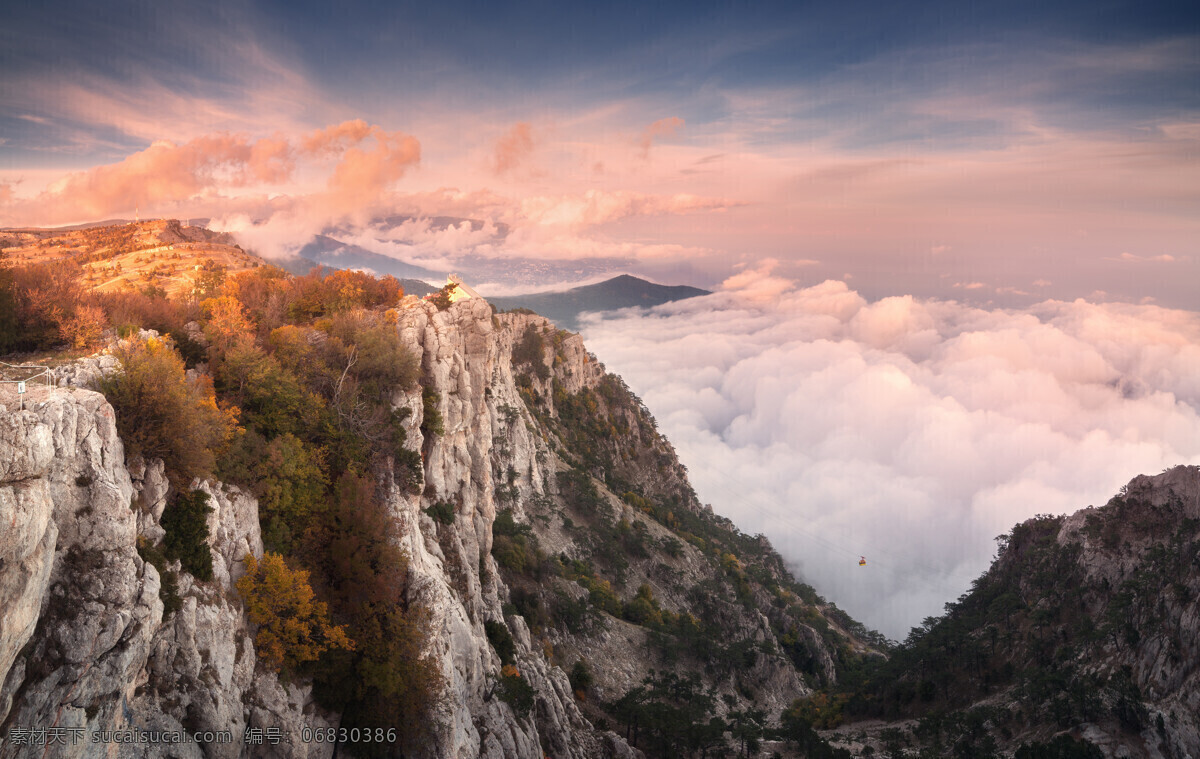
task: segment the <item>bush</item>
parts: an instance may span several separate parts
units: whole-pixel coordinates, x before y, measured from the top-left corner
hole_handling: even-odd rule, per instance
[[[162,458],[168,475],[175,484],[188,483],[195,477],[211,473],[215,462],[214,450],[224,446],[233,426],[233,419],[217,407],[211,383],[202,375],[191,381],[186,376],[182,358],[168,343],[153,339],[144,341],[129,341],[113,352],[122,363],[121,370],[100,382],[100,389],[114,408],[118,432],[129,454],[139,454],[147,459]]]
[[[509,665],[502,668],[501,675],[497,684],[496,693],[501,699],[510,706],[518,717],[528,716],[532,710],[535,692],[533,688],[524,680],[515,666]]]
[[[212,560],[210,547],[207,543],[208,535],[207,516],[213,509],[208,505],[209,495],[200,489],[178,494],[174,503],[164,511],[161,522],[166,534],[164,540],[165,556],[171,560],[179,560],[183,569],[198,579],[207,581],[212,579]]]
[[[302,533],[313,515],[323,507],[329,483],[325,473],[322,452],[287,433],[266,444],[263,456],[258,462],[253,490],[260,503],[260,519],[264,525],[264,540],[280,549],[290,549],[295,538]]]
[[[289,569],[280,555],[266,552],[260,564],[251,553],[245,556],[246,573],[237,583],[237,588],[245,604],[249,620],[260,627],[255,638],[256,654],[275,670],[292,671],[304,663],[314,661],[325,651],[332,649],[353,650],[354,644],[347,635],[344,627],[330,625],[326,604],[316,601],[309,583],[307,571]]]
[[[39,350],[74,341],[73,326],[79,326],[78,319],[73,319],[80,304],[85,303],[85,293],[79,280],[80,266],[72,261],[56,261],[47,263],[4,269],[0,277],[0,327],[6,322],[16,327],[10,333],[0,329],[0,352]]]
[[[423,412],[423,419],[420,428],[426,438],[433,436],[444,436],[443,418],[438,408],[441,396],[432,387],[426,386],[422,388]]]
[[[530,323],[523,334],[521,339],[514,344],[512,354],[512,362],[514,366],[528,365],[536,376],[543,381],[550,377],[550,369],[545,362],[545,343],[539,328]]]
[[[177,342],[177,347],[183,352],[184,325],[200,316],[198,309],[160,295],[143,292],[124,291],[111,293],[97,293],[93,296],[107,316],[108,323],[114,325],[131,325],[165,334],[170,333]]]
[[[431,717],[442,703],[445,683],[436,661],[430,657],[428,642],[430,627],[428,610],[414,602],[404,602],[409,557],[397,546],[396,525],[378,499],[373,481],[347,472],[339,478],[331,504],[307,533],[313,556],[319,557],[316,570],[338,621],[345,620],[356,651],[328,650],[315,669],[314,692],[322,704],[343,714],[343,727],[396,727],[400,732],[399,744],[406,749],[419,746],[434,723]],[[355,753],[359,757],[390,756],[386,746],[372,745],[369,750],[357,745]]]
[[[164,606],[163,617],[165,618],[181,608],[182,600],[178,594],[178,579],[176,573],[168,568],[168,561],[161,549],[154,545],[144,536],[139,535],[137,539],[137,552],[144,562],[148,563],[155,567],[160,577],[160,589],[159,594]]]
[[[1030,744],[1024,744],[1015,752],[1015,759],[1101,759],[1105,754],[1095,745],[1086,740],[1077,740],[1066,734],[1057,736],[1053,741],[1044,743],[1038,742]]]
[[[569,681],[573,691],[586,694],[594,682],[594,677],[585,659],[580,658],[572,668],[569,674]]]
[[[453,282],[445,285],[435,294],[428,296],[428,300],[435,305],[438,311],[446,311],[452,304],[452,293],[456,286]]]
[[[430,516],[433,520],[443,525],[450,525],[454,523],[455,517],[455,506],[453,503],[439,500],[425,509],[425,513]]]
[[[502,665],[512,665],[515,660],[515,643],[505,623],[488,620],[484,623],[485,631],[488,639],[501,661]]]
[[[378,278],[366,273],[347,270],[331,270],[327,268],[314,268],[308,274],[292,280],[287,297],[290,302],[287,308],[287,316],[295,321],[305,320],[358,308],[371,308],[395,304],[404,293],[398,280],[390,276]]]

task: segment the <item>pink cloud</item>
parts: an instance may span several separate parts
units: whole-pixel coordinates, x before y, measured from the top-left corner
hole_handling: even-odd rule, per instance
[[[724,280],[721,285],[722,290],[734,292],[751,301],[758,302],[776,301],[782,294],[794,289],[795,285],[792,280],[772,275],[779,262],[773,258],[766,258],[759,261],[756,267],[746,269]]]
[[[520,203],[521,215],[527,220],[539,225],[573,227],[589,227],[633,217],[648,216],[681,215],[711,211],[720,211],[743,204],[723,199],[697,197],[689,194],[663,195],[649,195],[628,191],[611,191],[589,190],[582,195],[553,197],[547,196],[535,196],[522,199]]]
[[[1127,252],[1122,252],[1119,256],[1106,258],[1105,260],[1127,262],[1173,263],[1177,261],[1177,258],[1168,254],[1163,254],[1155,256],[1142,256],[1131,254]]]
[[[685,122],[681,117],[670,117],[655,121],[644,130],[639,141],[642,157],[647,158],[653,142],[656,137],[673,135],[684,126]]]
[[[202,136],[180,143],[162,139],[118,162],[68,174],[48,184],[37,196],[18,201],[9,187],[0,199],[13,205],[24,223],[61,223],[93,220],[138,209],[144,212],[179,212],[181,203],[210,206],[232,189],[237,195],[254,186],[277,186],[293,183],[299,159],[320,163],[322,158],[338,158],[326,180],[330,192],[321,198],[320,208],[309,209],[323,218],[374,202],[420,160],[420,143],[413,137],[355,120],[318,130],[298,140],[298,146],[281,134],[258,138],[221,132]],[[302,192],[292,197],[306,198]]]
[[[532,153],[534,145],[531,125],[526,122],[519,122],[508,132],[496,142],[492,164],[494,173],[501,175],[512,171]]]
[[[276,183],[290,180],[294,167],[291,151],[285,140],[275,137],[252,141],[245,136],[222,133],[197,138],[182,144],[161,140],[117,163],[69,174],[51,185],[33,201],[34,210],[51,220],[96,219],[136,207],[149,208],[164,203],[189,199],[220,187],[241,187],[258,183]]]
[[[373,150],[355,146],[347,149],[329,181],[330,189],[344,200],[351,202],[361,202],[377,198],[380,193],[405,174],[408,169],[420,161],[421,150],[419,141],[414,137],[398,132],[386,132],[375,126],[372,131],[375,144]]]
[[[378,128],[372,126],[362,119],[354,119],[314,131],[302,140],[301,145],[304,152],[315,155],[335,155],[340,154],[348,148],[357,145],[372,134],[373,130]]]

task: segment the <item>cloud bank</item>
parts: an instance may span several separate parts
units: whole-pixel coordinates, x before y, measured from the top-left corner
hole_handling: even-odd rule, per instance
[[[1064,513],[1105,501],[1133,476],[1200,459],[1200,314],[1142,305],[1047,301],[1025,310],[984,310],[956,302],[895,297],[869,302],[838,280],[794,290],[762,267],[735,275],[718,294],[589,322],[583,332],[589,347],[644,399],[687,466],[701,498],[749,533],[763,532],[816,590],[867,624],[896,639],[963,593],[994,557],[993,538],[1035,513]]]
[[[97,219],[134,210],[176,210],[182,203],[194,208],[228,205],[240,196],[242,209],[258,201],[254,197],[247,203],[244,192],[297,184],[302,171],[325,176],[325,190],[308,196],[324,218],[376,207],[386,191],[421,159],[418,139],[399,132],[390,132],[359,119],[316,130],[295,140],[279,134],[258,138],[220,131],[178,143],[162,139],[118,162],[66,174],[34,197],[16,200],[8,193],[0,201],[12,205],[12,214],[36,223],[61,223]]]

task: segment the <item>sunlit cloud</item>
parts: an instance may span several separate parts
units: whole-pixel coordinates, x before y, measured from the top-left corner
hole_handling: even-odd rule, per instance
[[[1148,255],[1137,255],[1126,252],[1122,252],[1119,256],[1113,257],[1106,257],[1105,260],[1117,261],[1129,263],[1145,262],[1146,263],[1173,263],[1177,261],[1177,258],[1168,254],[1164,254],[1152,256]]]
[[[640,154],[642,158],[647,158],[655,138],[672,136],[684,127],[685,121],[678,117],[670,117],[655,121],[644,129],[639,140]]]
[[[496,142],[492,164],[493,171],[497,174],[505,174],[514,170],[533,152],[534,144],[531,124],[525,122],[521,122],[516,124],[503,136]]]

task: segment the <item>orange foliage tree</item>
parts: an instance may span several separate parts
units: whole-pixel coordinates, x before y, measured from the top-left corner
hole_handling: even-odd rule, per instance
[[[101,381],[100,388],[115,410],[118,432],[127,449],[148,459],[161,458],[173,482],[187,484],[193,477],[211,473],[215,463],[215,452],[223,448],[234,427],[234,417],[217,406],[211,380],[204,374],[190,380],[186,374],[183,360],[167,341],[151,340],[128,340],[112,352],[123,365],[119,372]]]
[[[259,627],[255,640],[257,655],[276,670],[293,671],[300,665],[317,660],[323,652],[334,649],[353,650],[354,644],[347,635],[344,627],[331,625],[326,605],[316,600],[308,581],[308,571],[289,569],[280,554],[265,553],[261,563],[250,553],[245,558],[246,574],[235,584],[246,606],[248,618]]]

